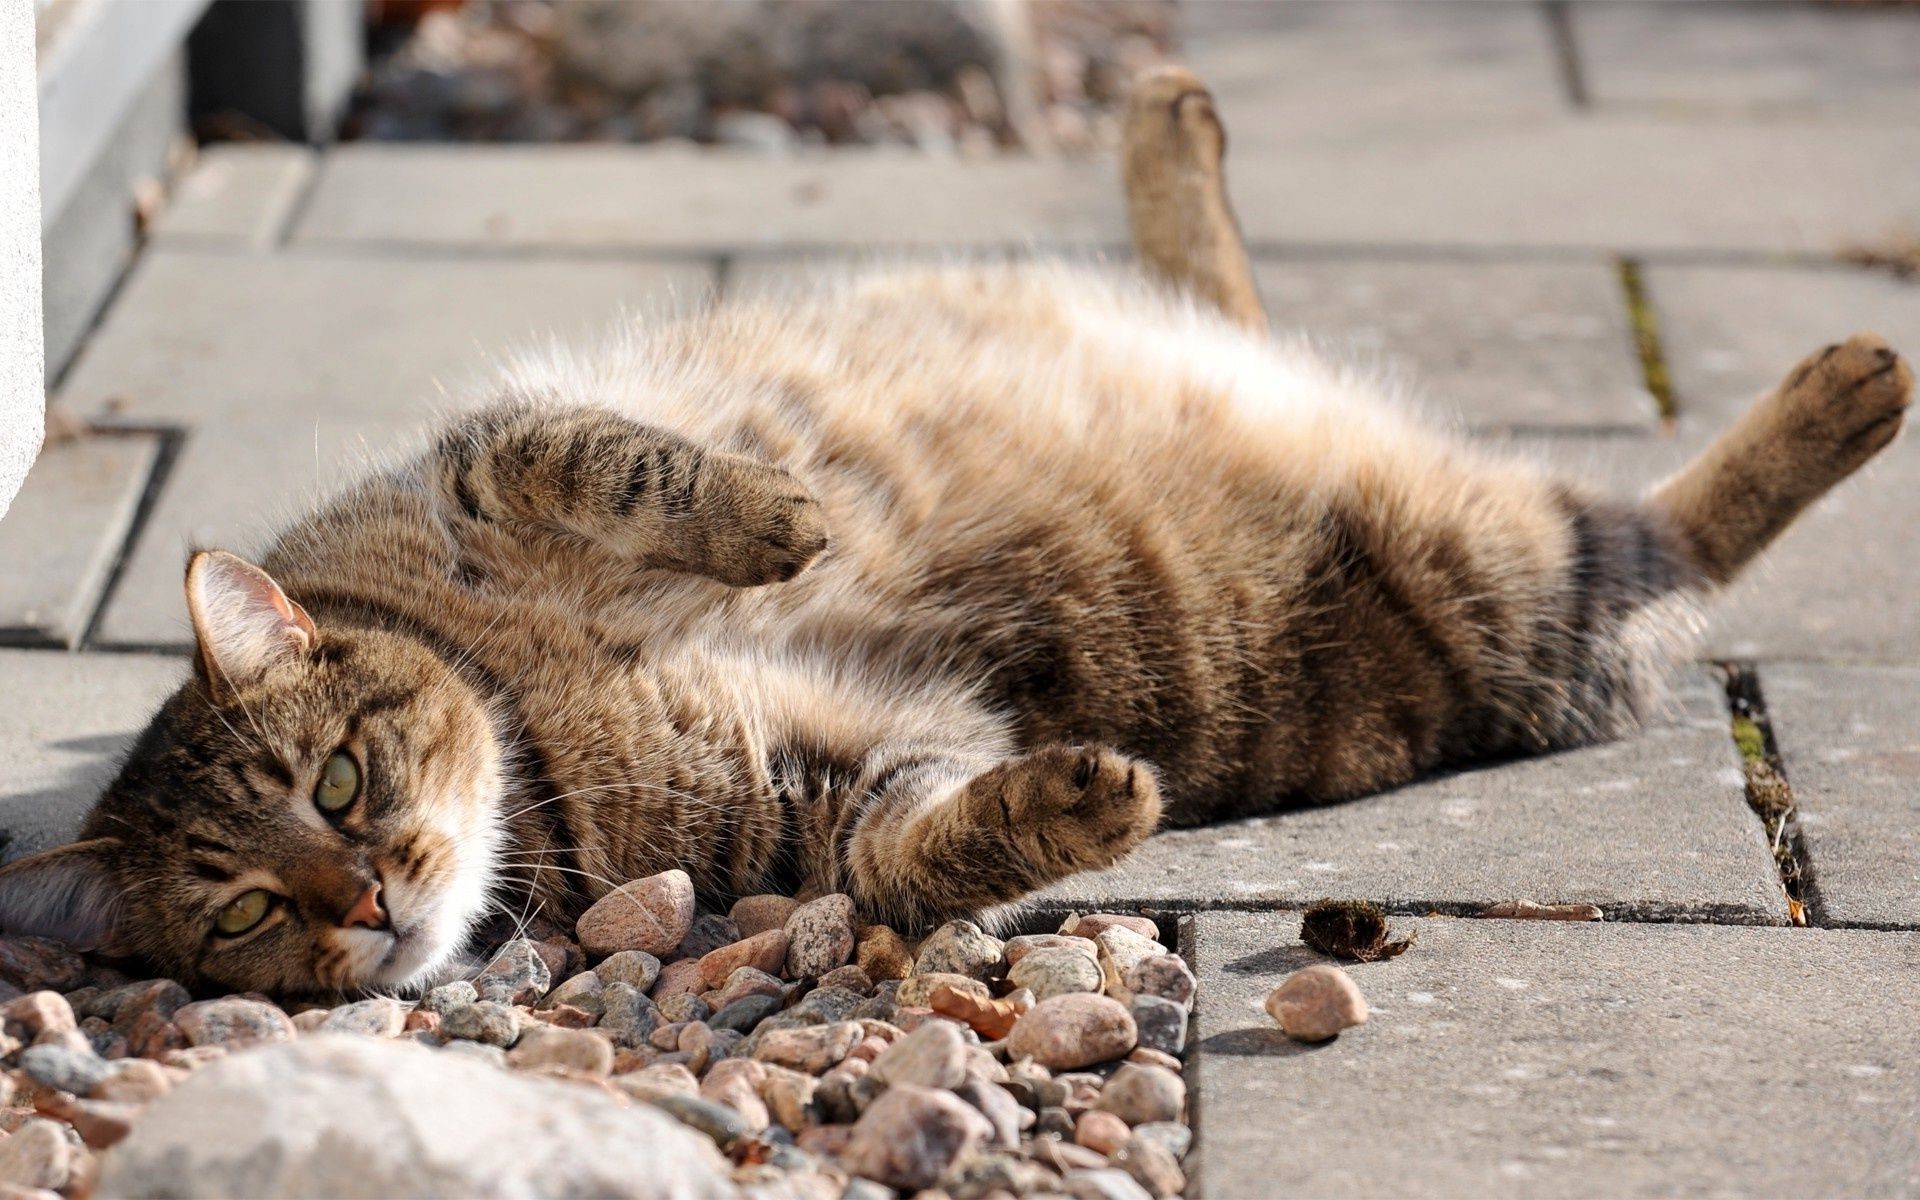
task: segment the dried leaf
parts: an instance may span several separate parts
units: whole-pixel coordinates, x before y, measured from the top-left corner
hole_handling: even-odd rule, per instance
[[[1339,901],[1323,899],[1308,908],[1303,916],[1301,936],[1306,945],[1324,954],[1359,962],[1374,962],[1398,956],[1410,948],[1415,939],[1410,935],[1398,941],[1389,941],[1387,920],[1380,907],[1364,901]]]
[[[1572,921],[1600,921],[1604,919],[1603,911],[1595,905],[1573,903],[1543,904],[1530,900],[1514,899],[1494,904],[1477,914],[1480,918],[1501,919]]]

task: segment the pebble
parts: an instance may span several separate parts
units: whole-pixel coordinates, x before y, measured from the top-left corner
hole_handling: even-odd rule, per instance
[[[151,1060],[140,1058],[129,1058],[111,1064],[113,1069],[86,1093],[90,1098],[111,1101],[145,1103],[171,1090],[172,1080],[165,1070]]]
[[[610,955],[592,971],[606,985],[625,984],[643,993],[650,991],[659,977],[662,967],[660,959],[643,950],[627,950]]]
[[[1011,1148],[1018,1147],[1023,1126],[1032,1124],[1035,1119],[1011,1094],[993,1082],[977,1077],[968,1077],[953,1092],[986,1118],[992,1130],[992,1140],[995,1145]]]
[[[1100,992],[1103,980],[1101,969],[1095,955],[1070,947],[1045,947],[1029,950],[1009,971],[1007,978],[1012,986],[1029,989],[1040,1002],[1061,995]]]
[[[735,902],[728,914],[743,937],[749,937],[768,930],[783,929],[787,921],[800,905],[799,901],[789,897],[772,894],[762,894],[743,897]]]
[[[80,1099],[58,1096],[40,1101],[39,1109],[44,1115],[53,1116],[67,1122],[90,1149],[104,1150],[124,1139],[131,1132],[133,1121],[141,1112],[142,1105],[119,1102]]]
[[[1098,947],[1091,939],[1062,934],[1020,935],[1006,941],[1004,954],[1006,962],[1011,966],[1018,963],[1026,954],[1038,949],[1074,949],[1097,959]]]
[[[781,1001],[778,996],[766,995],[748,995],[734,1001],[717,1011],[709,1018],[708,1023],[716,1029],[748,1033],[763,1020],[779,1009]]]
[[[1022,1014],[1032,1007],[1035,996],[1025,988],[1001,999],[985,998],[974,992],[947,986],[935,988],[929,1001],[933,1011],[966,1024],[982,1037],[991,1040],[998,1040],[1006,1036]]]
[[[1115,1168],[1099,1167],[1097,1168],[1068,1170],[1063,1176],[1062,1185],[1073,1200],[1152,1200],[1151,1194],[1125,1172]]]
[[[295,1031],[291,1021],[281,1009],[264,1001],[235,997],[186,1004],[174,1014],[173,1022],[190,1046],[214,1045],[231,1046],[259,1042],[287,1041],[293,1039]]]
[[[66,1187],[75,1167],[76,1152],[58,1123],[50,1120],[32,1117],[0,1143],[0,1181],[24,1187],[57,1191]]]
[[[64,993],[78,988],[84,980],[87,968],[83,959],[64,943],[50,939],[30,936],[0,936],[0,978],[25,992],[48,990]]]
[[[869,1078],[883,1085],[892,1086],[901,1084],[940,1089],[953,1089],[966,1080],[967,1049],[957,1026],[948,1022],[927,1022],[911,1033],[888,1046],[873,1060]]]
[[[565,1006],[575,1008],[598,1017],[604,1010],[605,982],[594,972],[583,972],[561,983],[546,995],[537,1005],[538,1010],[552,1010]]]
[[[443,1013],[441,1020],[441,1033],[449,1038],[477,1042],[502,1048],[511,1047],[521,1035],[521,1018],[516,1008],[494,1001],[480,1001]]]
[[[751,1132],[742,1116],[730,1108],[695,1095],[667,1092],[649,1101],[689,1127],[709,1137],[723,1150]]]
[[[853,900],[844,894],[833,893],[802,904],[792,913],[783,927],[789,942],[786,960],[786,974],[793,979],[819,977],[851,960],[856,947]]]
[[[1126,989],[1135,995],[1148,995],[1168,1000],[1190,1009],[1197,989],[1197,981],[1184,959],[1176,955],[1158,954],[1143,959],[1132,967],[1125,979]]]
[[[664,964],[650,993],[654,1000],[664,1006],[670,999],[683,994],[698,995],[703,989],[702,975],[698,960],[681,959]]]
[[[617,1045],[631,1046],[643,1043],[660,1019],[659,1009],[646,994],[627,982],[615,982],[606,986],[601,993],[602,1012],[596,1027],[613,1039]]]
[[[874,982],[904,979],[913,970],[913,956],[906,943],[895,930],[883,925],[862,927],[858,932],[855,961]]]
[[[473,1004],[479,999],[479,992],[472,983],[462,980],[439,985],[427,992],[420,1002],[421,1009],[443,1016],[453,1009]]]
[[[327,1032],[351,1033],[380,1037],[397,1037],[404,1031],[408,1014],[408,1008],[400,1002],[390,998],[371,998],[335,1008],[326,1014],[320,1028]]]
[[[1186,1187],[1186,1178],[1177,1160],[1166,1147],[1157,1142],[1136,1137],[1128,1140],[1111,1158],[1113,1165],[1124,1171],[1151,1196],[1158,1200],[1178,1196]]]
[[[1188,1126],[1174,1122],[1153,1122],[1136,1126],[1132,1132],[1135,1138],[1155,1142],[1163,1146],[1177,1160],[1184,1158],[1192,1142],[1192,1131]]]
[[[724,1007],[750,996],[767,996],[784,1000],[789,988],[776,976],[751,965],[736,968],[727,976],[722,986],[712,995],[711,1008]]]
[[[844,1059],[865,1035],[859,1023],[849,1022],[775,1030],[763,1035],[754,1049],[753,1058],[817,1075]]]
[[[64,1045],[38,1044],[27,1048],[20,1053],[18,1060],[20,1068],[37,1083],[58,1091],[86,1095],[112,1073],[112,1065],[88,1050],[83,1052]]]
[[[789,1069],[767,1065],[760,1093],[775,1120],[788,1130],[801,1132],[814,1123],[814,1114],[811,1110],[817,1083],[814,1077]]]
[[[494,1068],[504,1070],[507,1065],[506,1051],[498,1046],[471,1040],[452,1040],[444,1043],[442,1049],[457,1056],[472,1058]]]
[[[676,949],[691,931],[695,915],[695,894],[688,873],[675,869],[624,884],[595,902],[577,921],[574,933],[583,949],[591,956],[603,957],[625,950],[640,950],[659,956]]]
[[[1188,1010],[1180,1004],[1157,996],[1135,994],[1128,1007],[1136,1025],[1138,1046],[1175,1055],[1182,1052],[1187,1034]]]
[[[1186,1098],[1186,1085],[1179,1075],[1163,1068],[1126,1062],[1110,1078],[1100,1092],[1096,1107],[1119,1117],[1131,1126],[1147,1123],[1177,1121],[1182,1115]]]
[[[1007,1038],[1007,1052],[1014,1057],[1028,1057],[1052,1070],[1066,1070],[1120,1059],[1135,1046],[1136,1029],[1128,1009],[1109,997],[1076,992],[1042,999],[1018,1021]]]
[[[698,1094],[699,1082],[683,1064],[654,1064],[633,1072],[617,1075],[613,1082],[617,1088],[636,1098],[651,1102],[661,1095],[676,1095],[694,1096]]]
[[[1358,987],[1342,969],[1328,964],[1315,964],[1294,972],[1269,994],[1264,1002],[1266,1010],[1290,1038],[1306,1042],[1324,1041],[1347,1029],[1364,1023],[1368,1016],[1367,1004]]]
[[[1074,1142],[1105,1156],[1109,1156],[1132,1136],[1132,1132],[1126,1122],[1113,1113],[1097,1109],[1082,1113],[1075,1123]]]
[[[536,943],[525,939],[517,939],[503,945],[493,960],[473,981],[479,995],[483,1000],[512,1005],[531,1005],[545,995],[551,985],[552,974],[546,961],[536,948]]]
[[[955,920],[942,925],[923,941],[913,968],[914,974],[956,974],[984,981],[991,977],[1003,959],[1004,945],[1000,940],[987,934],[971,921]]]
[[[698,959],[718,948],[734,944],[741,940],[741,933],[730,918],[720,914],[702,913],[696,916],[686,935],[672,953],[672,957]]]
[[[950,1093],[909,1085],[892,1087],[868,1106],[856,1124],[840,1158],[850,1172],[908,1193],[933,1186],[948,1170],[994,1134],[989,1122],[980,1113]]]
[[[57,1033],[78,1028],[74,1010],[66,997],[56,992],[42,990],[28,993],[8,1002],[1,1011],[10,1033],[17,1028],[28,1039],[50,1032]]]
[[[770,929],[739,941],[713,949],[699,959],[703,983],[710,989],[722,988],[736,969],[750,967],[771,976],[782,970],[788,951],[788,938],[783,929]]]
[[[1103,913],[1070,916],[1061,926],[1059,933],[1094,939],[1104,930],[1116,927],[1125,928],[1147,939],[1158,942],[1160,937],[1157,925],[1148,918],[1135,915]]]
[[[856,963],[851,963],[835,969],[820,977],[818,987],[822,989],[837,988],[853,992],[863,997],[871,995],[874,989],[874,982],[864,969]]]
[[[510,1065],[521,1068],[561,1068],[596,1076],[604,1076],[610,1073],[613,1065],[613,1047],[609,1039],[594,1032],[536,1025],[525,1030],[506,1057]]]
[[[930,972],[911,976],[901,981],[894,998],[896,1005],[903,1007],[930,1007],[933,994],[943,988],[973,995],[983,1000],[990,998],[990,991],[984,982],[963,974]]]
[[[1124,1003],[1131,996],[1125,979],[1133,968],[1148,958],[1165,956],[1165,948],[1156,941],[1124,926],[1116,925],[1100,931],[1095,940],[1106,993]]]

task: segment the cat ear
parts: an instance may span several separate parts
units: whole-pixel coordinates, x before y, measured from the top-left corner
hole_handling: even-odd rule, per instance
[[[113,838],[97,838],[30,855],[0,869],[0,929],[9,934],[26,934],[57,939],[79,948],[118,956],[125,951],[121,934],[121,898],[106,858],[120,844]]]
[[[251,685],[278,663],[309,651],[316,639],[315,627],[305,610],[289,599],[266,572],[225,551],[200,551],[190,558],[186,580],[187,603],[198,645],[198,666],[218,699]]]

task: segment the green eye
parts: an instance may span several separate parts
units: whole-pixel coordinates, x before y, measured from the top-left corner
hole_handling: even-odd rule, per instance
[[[220,911],[215,920],[215,929],[224,936],[238,936],[257,926],[270,910],[272,897],[268,891],[256,889],[242,894]]]
[[[361,770],[354,758],[344,750],[332,754],[324,765],[314,792],[314,802],[322,811],[330,814],[342,812],[356,801],[361,785]]]

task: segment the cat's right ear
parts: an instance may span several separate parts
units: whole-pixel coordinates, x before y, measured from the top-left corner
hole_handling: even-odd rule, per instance
[[[0,929],[9,934],[24,934],[58,939],[80,949],[115,955],[123,954],[120,893],[108,864],[108,857],[118,846],[117,838],[97,838],[30,855],[0,869]]]
[[[317,638],[313,623],[302,607],[288,598],[275,581],[261,569],[225,551],[199,551],[190,558],[186,578],[187,604],[198,644],[197,666],[216,698],[222,700],[258,681],[272,666],[308,652]]]

